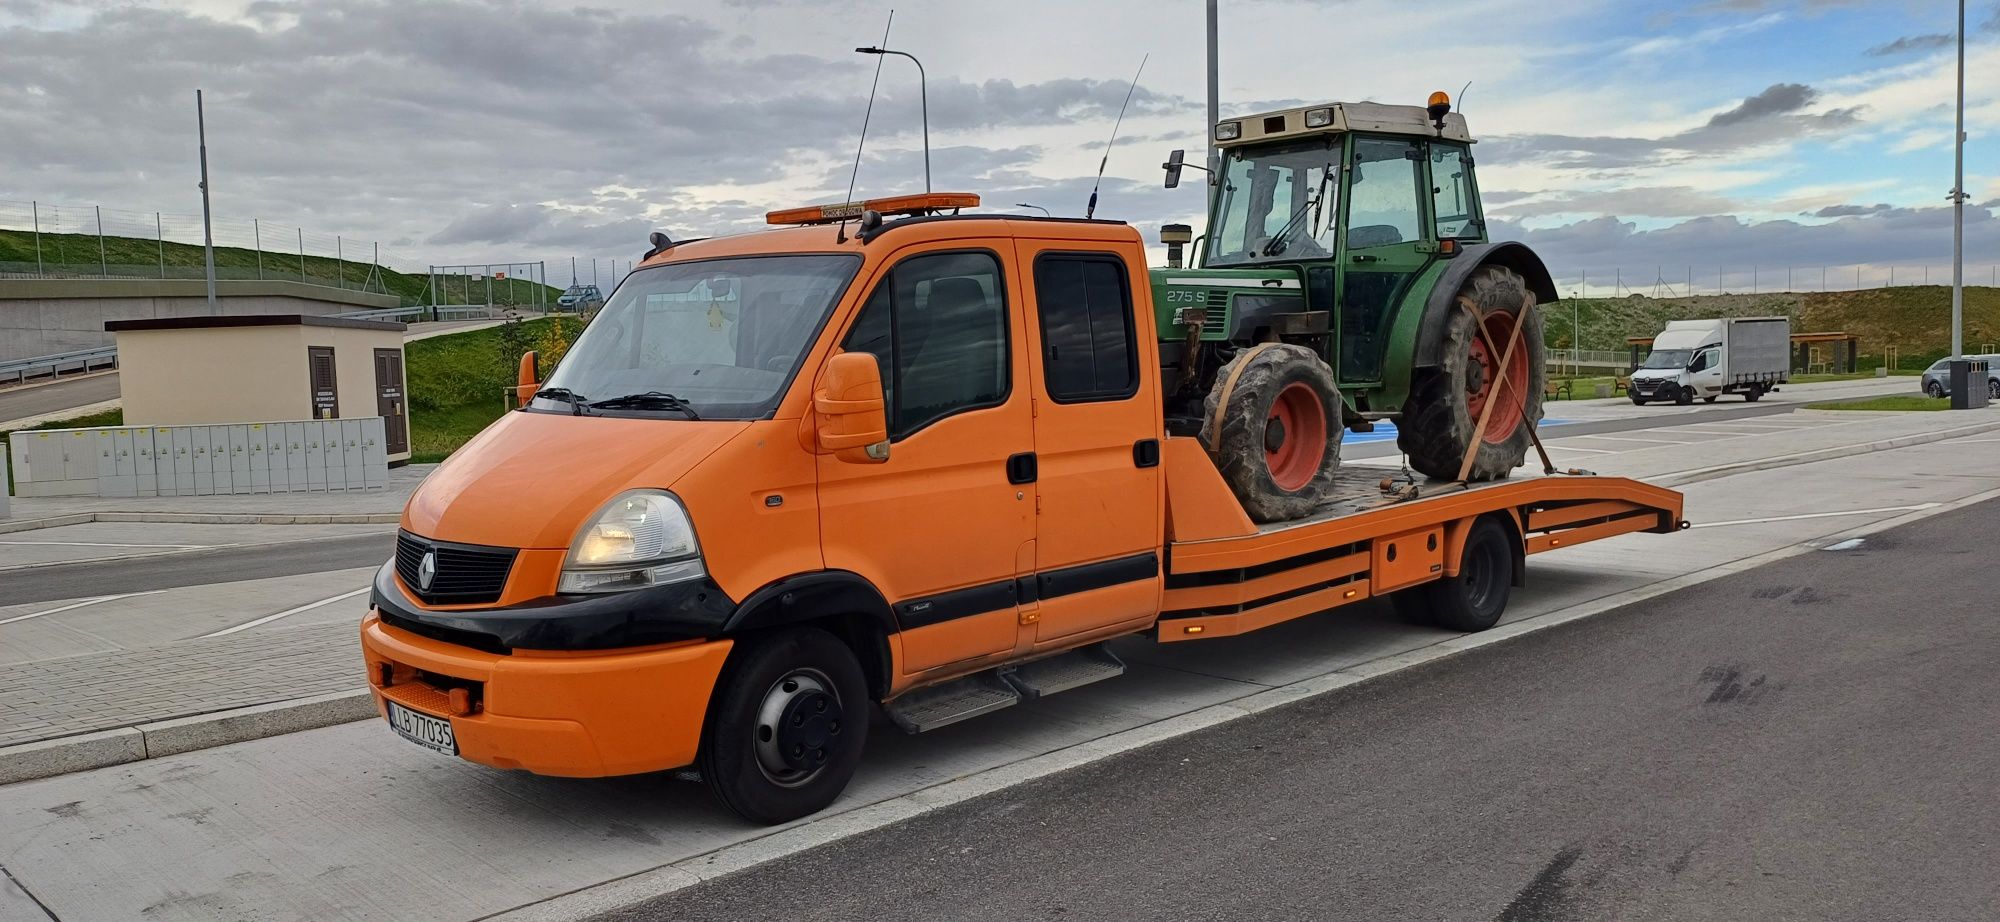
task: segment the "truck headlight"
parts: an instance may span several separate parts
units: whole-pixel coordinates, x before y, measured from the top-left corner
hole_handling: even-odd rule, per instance
[[[658,491],[632,491],[614,498],[573,541],[559,579],[558,593],[599,593],[632,590],[704,577],[706,573],[690,519],[681,503],[669,493]]]

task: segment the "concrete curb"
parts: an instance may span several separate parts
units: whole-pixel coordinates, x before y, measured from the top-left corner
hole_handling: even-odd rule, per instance
[[[188,513],[166,512],[95,512],[80,513],[14,522],[0,522],[0,534],[96,522],[182,524],[318,525],[327,524],[399,524],[401,512],[365,513],[310,513],[292,514],[270,513]]]
[[[492,922],[567,922],[592,918],[841,839],[886,827],[928,812],[1132,750],[1335,691],[1413,667],[1428,664],[1819,549],[1850,538],[1863,537],[2000,496],[1996,489],[1798,544],[1501,625],[1479,634],[1463,635],[1202,708],[839,813],[801,821],[754,839],[485,917]]]
[[[0,785],[103,767],[371,718],[376,713],[370,692],[361,689],[171,719],[0,748]]]

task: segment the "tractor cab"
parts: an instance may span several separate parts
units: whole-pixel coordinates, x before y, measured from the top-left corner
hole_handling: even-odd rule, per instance
[[[1198,242],[1190,270],[1155,271],[1163,334],[1185,337],[1184,308],[1205,307],[1203,339],[1243,344],[1279,339],[1313,346],[1331,365],[1343,394],[1359,415],[1399,409],[1404,388],[1392,384],[1408,377],[1407,357],[1394,351],[1398,309],[1420,275],[1468,245],[1485,243],[1467,124],[1438,93],[1431,107],[1354,103],[1323,104],[1225,120],[1213,127],[1221,169],[1211,176],[1208,233]],[[1179,158],[1169,163],[1169,187],[1177,186]]]

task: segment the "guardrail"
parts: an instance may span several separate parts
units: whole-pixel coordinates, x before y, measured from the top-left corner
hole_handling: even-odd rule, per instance
[[[31,377],[58,376],[66,371],[81,373],[101,368],[117,368],[117,347],[113,346],[33,357],[0,363],[0,381],[11,379],[15,384],[23,383]]]
[[[346,312],[333,315],[342,318],[357,319],[398,320],[408,322],[490,319],[497,319],[503,315],[499,309],[486,306],[442,305],[434,306],[421,306]]]

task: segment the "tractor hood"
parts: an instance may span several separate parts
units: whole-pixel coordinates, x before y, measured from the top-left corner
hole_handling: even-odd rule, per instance
[[[669,489],[693,467],[752,424],[744,421],[695,421],[653,418],[578,417],[559,413],[509,412],[456,452],[423,482],[405,507],[401,525],[413,534],[441,541],[512,548],[567,548],[585,521],[614,496],[629,489]]]
[[[1187,332],[1183,322],[1189,310],[1204,311],[1202,340],[1252,340],[1259,325],[1268,326],[1270,314],[1294,314],[1304,310],[1303,289],[1300,274],[1291,267],[1249,269],[1152,269],[1149,274],[1157,313],[1156,322],[1162,339],[1177,341],[1185,339]]]

